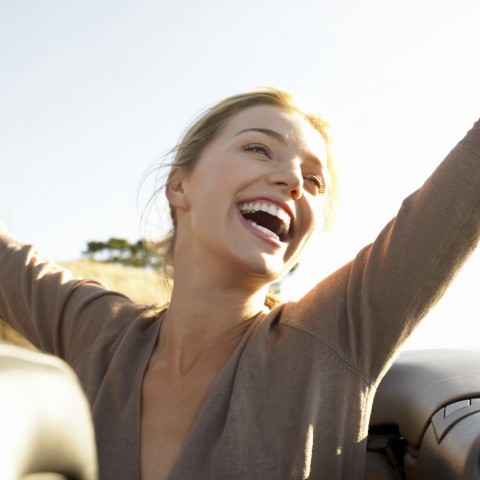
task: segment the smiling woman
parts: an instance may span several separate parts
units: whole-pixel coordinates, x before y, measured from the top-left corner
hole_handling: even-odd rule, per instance
[[[41,259],[32,247],[21,244],[6,233],[0,236],[0,315],[38,347],[61,356],[73,365],[83,384],[93,408],[102,478],[131,479],[230,479],[259,478],[270,480],[293,478],[363,479],[369,418],[376,387],[410,333],[442,293],[480,238],[480,123],[475,124],[421,188],[406,199],[396,217],[351,261],[321,282],[302,299],[267,308],[264,302],[269,286],[294,265],[313,232],[330,224],[335,203],[336,181],[327,122],[298,108],[290,95],[272,88],[233,96],[214,106],[196,121],[177,146],[165,189],[172,216],[172,230],[162,246],[174,281],[170,302],[165,308],[140,306],[92,281],[72,279],[66,271]]]
[[[185,172],[192,171],[200,158],[200,154],[208,144],[225,126],[229,118],[250,107],[266,106],[275,107],[285,112],[295,112],[305,123],[316,140],[321,160],[313,155],[305,156],[319,174],[303,171],[306,185],[311,187],[307,191],[325,195],[322,221],[326,229],[333,221],[338,193],[338,183],[328,123],[318,115],[301,109],[292,95],[284,91],[272,89],[263,89],[232,96],[218,103],[204,113],[187,131],[179,143],[172,151],[175,155],[171,165],[173,170],[179,167]],[[284,146],[291,132],[284,137],[281,133],[267,127],[271,125],[267,122],[265,127],[261,128],[247,122],[247,127],[234,133],[241,140],[238,148],[250,153],[257,158],[271,158],[273,145]],[[171,206],[172,226],[171,231],[157,246],[157,250],[163,257],[163,266],[165,277],[171,277],[173,260],[173,254],[176,235],[176,210]],[[271,229],[265,228],[265,224],[276,220],[268,218],[268,210],[261,208],[262,202],[250,202],[250,211],[256,203],[261,204],[259,210],[266,211],[267,215],[263,215],[263,222],[256,223],[256,228],[263,231],[266,235],[271,235]],[[227,178],[233,174],[228,164]],[[250,216],[244,214],[246,206],[244,204],[242,212],[246,218]],[[158,189],[157,193],[163,190],[162,184]],[[293,218],[291,214],[282,217]],[[150,201],[155,201],[156,194]],[[223,178],[217,175],[213,178]],[[279,231],[285,235],[289,233]],[[267,146],[271,143],[272,147]]]

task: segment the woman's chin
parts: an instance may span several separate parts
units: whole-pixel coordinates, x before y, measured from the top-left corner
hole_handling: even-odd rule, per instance
[[[282,258],[267,256],[263,256],[259,259],[252,259],[249,261],[244,262],[243,267],[248,272],[252,279],[256,279],[260,283],[264,285],[276,282],[289,272],[296,262],[291,262],[285,263]]]

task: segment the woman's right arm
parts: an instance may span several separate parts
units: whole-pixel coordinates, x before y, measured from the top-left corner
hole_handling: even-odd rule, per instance
[[[60,356],[73,364],[98,337],[107,331],[111,320],[127,305],[131,305],[130,301],[122,295],[109,291],[96,281],[73,278],[70,272],[51,262],[44,261],[33,246],[20,243],[9,234],[4,223],[0,222],[0,317],[39,349]]]

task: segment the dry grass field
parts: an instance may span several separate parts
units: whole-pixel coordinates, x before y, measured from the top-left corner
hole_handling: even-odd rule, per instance
[[[167,301],[168,297],[157,273],[149,270],[140,268],[128,267],[118,264],[101,263],[86,259],[75,261],[62,263],[61,265],[71,271],[75,277],[86,278],[93,278],[104,284],[108,289],[117,291],[126,295],[134,301],[142,304],[163,303]]]
[[[92,278],[97,280],[104,284],[108,289],[120,292],[126,295],[134,301],[142,304],[165,303],[168,299],[168,295],[157,273],[144,269],[128,267],[118,264],[101,263],[86,259],[76,261],[60,263],[62,266],[70,270],[75,277],[84,278]],[[0,338],[20,345],[29,346],[29,344],[18,334],[2,322],[0,325]]]

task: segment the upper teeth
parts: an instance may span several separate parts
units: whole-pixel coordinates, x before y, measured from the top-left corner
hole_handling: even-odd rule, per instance
[[[274,216],[280,219],[283,223],[283,229],[286,233],[289,231],[291,219],[289,214],[281,207],[275,204],[263,201],[263,202],[256,201],[258,202],[254,202],[244,203],[240,204],[240,211],[244,213],[252,213],[258,211],[262,211]]]

